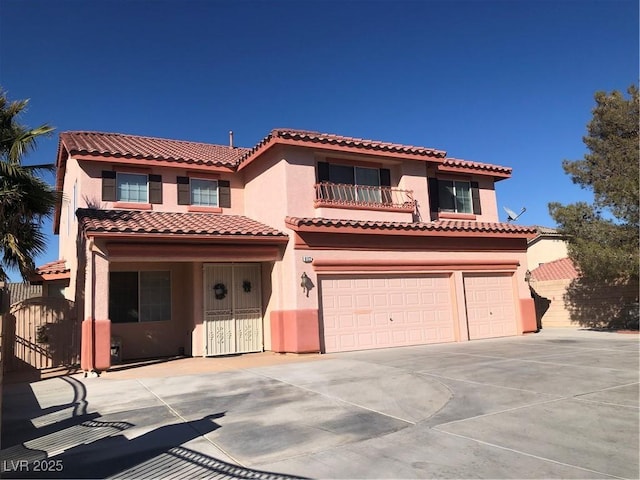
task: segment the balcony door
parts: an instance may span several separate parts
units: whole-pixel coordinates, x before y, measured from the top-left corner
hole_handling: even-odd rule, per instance
[[[328,181],[333,184],[349,186],[355,188],[337,188],[332,190],[332,200],[338,200],[350,202],[378,203],[381,201],[380,182],[380,169],[376,168],[329,164],[328,167]]]

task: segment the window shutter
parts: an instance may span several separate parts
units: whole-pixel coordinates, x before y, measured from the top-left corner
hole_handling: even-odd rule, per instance
[[[470,182],[471,189],[471,193],[473,209],[473,213],[477,215],[481,215],[481,208],[479,192],[479,187],[478,182]]]
[[[185,177],[177,176],[177,201],[178,205],[190,205],[191,201],[190,194],[190,186],[189,177]]]
[[[117,197],[116,192],[116,171],[102,171],[102,201],[116,201]]]
[[[390,170],[384,168],[379,170],[380,186],[383,187],[391,187],[391,183]],[[381,190],[382,196],[381,194],[382,203],[389,205],[393,203],[392,200],[392,196],[390,188],[382,188]]]
[[[390,169],[380,169],[380,186],[386,187],[390,187],[391,185]]]
[[[430,209],[431,212],[439,212],[439,193],[438,178],[428,178],[428,189]]]
[[[230,182],[226,180],[218,180],[218,203],[219,207],[224,208],[231,208],[231,203]]]
[[[149,203],[154,204],[162,204],[162,179],[161,175],[154,175],[150,174],[148,177],[149,185]]]
[[[326,162],[318,162],[317,171],[317,177],[318,183],[327,182],[329,181],[329,164]]]

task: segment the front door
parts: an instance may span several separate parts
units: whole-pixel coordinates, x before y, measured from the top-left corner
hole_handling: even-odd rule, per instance
[[[261,286],[260,280],[261,273],[259,264],[240,263],[236,264],[208,264],[204,266],[204,311],[205,341],[205,355],[210,356],[263,351],[262,323]]]

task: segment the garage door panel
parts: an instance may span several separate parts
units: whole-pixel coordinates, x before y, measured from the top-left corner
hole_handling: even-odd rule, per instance
[[[511,274],[501,274],[468,275],[464,276],[464,282],[468,329],[469,339],[475,339],[517,335],[517,323],[514,297]]]
[[[451,303],[450,283],[448,275],[413,275],[415,276],[371,277],[358,276],[339,280],[321,277],[320,282],[325,351],[330,352],[441,342],[455,341],[454,319]],[[351,316],[354,320],[350,322],[343,319]],[[331,319],[336,317],[340,319],[337,323]]]

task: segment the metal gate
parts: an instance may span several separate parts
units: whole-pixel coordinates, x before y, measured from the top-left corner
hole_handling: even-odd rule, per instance
[[[208,264],[204,266],[204,313],[205,335],[205,356],[211,356],[262,351],[263,347],[261,289],[261,275],[260,264],[243,263],[233,264],[226,264]]]

